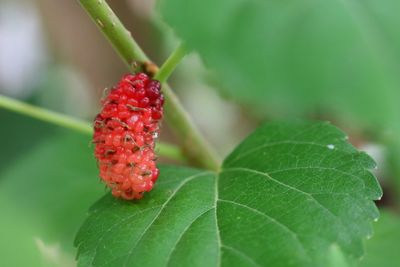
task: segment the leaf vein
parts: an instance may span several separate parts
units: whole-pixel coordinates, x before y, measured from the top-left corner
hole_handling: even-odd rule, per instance
[[[122,219],[116,223],[112,224],[107,230],[102,233],[95,247],[94,255],[93,255],[90,266],[94,266],[94,264],[93,264],[98,252],[98,249],[107,233],[108,233],[113,229],[118,226],[124,223],[128,220],[146,212],[147,211],[149,211],[161,207],[161,205],[160,205],[150,208],[144,209],[137,212],[138,213],[131,214],[125,218]],[[104,265],[108,263],[107,261],[106,263],[102,265]]]
[[[274,182],[292,190],[298,192],[307,196],[315,203],[326,211],[343,225],[341,219],[330,210],[319,202],[318,200],[314,198],[312,194],[309,193],[295,187],[289,185],[273,178],[267,173],[262,172],[246,168],[239,167],[237,168],[232,168],[224,169],[224,171],[232,171],[236,170],[240,171],[245,171],[257,174],[264,176]]]
[[[127,257],[123,265],[123,266],[127,266],[127,264],[134,250],[141,241],[147,232],[153,224],[159,217],[167,205],[180,189],[186,184],[193,179],[212,173],[208,171],[205,172],[202,172],[195,175],[189,177],[184,180],[178,185],[176,189],[163,204],[160,209],[159,211],[153,219],[144,230],[138,240],[132,247],[129,251],[127,255]]]
[[[306,257],[309,257],[302,242],[301,241],[297,233],[291,229],[286,225],[279,221],[277,219],[270,216],[263,212],[256,209],[240,203],[228,200],[219,199],[218,201],[241,207],[249,210],[257,214],[266,218],[270,221],[278,226],[291,235],[295,241],[299,244],[302,251]]]
[[[262,267],[262,266],[249,256],[242,251],[239,250],[235,248],[230,246],[222,245],[222,249],[223,248],[230,250],[238,255],[239,255],[245,259],[253,265],[255,266]]]
[[[169,266],[169,263],[171,259],[171,257],[173,253],[176,249],[176,247],[179,243],[183,237],[185,233],[189,230],[192,225],[203,216],[210,211],[215,208],[214,206],[208,209],[203,212],[202,212],[197,216],[196,216],[194,220],[189,223],[187,227],[183,230],[172,249],[167,258],[165,266]]]
[[[301,141],[290,140],[286,141],[281,141],[269,143],[267,143],[263,145],[261,145],[252,149],[247,150],[247,151],[240,154],[229,163],[231,163],[235,162],[242,158],[260,150],[264,148],[270,147],[287,144],[300,145],[305,145],[316,146],[326,148],[326,145],[313,142],[307,142]]]

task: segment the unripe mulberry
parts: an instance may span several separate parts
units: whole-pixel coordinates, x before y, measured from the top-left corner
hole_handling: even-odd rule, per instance
[[[124,76],[116,87],[112,88],[108,95],[102,102],[103,108],[94,121],[94,132],[93,141],[95,145],[95,155],[97,159],[101,178],[111,189],[114,196],[126,199],[138,199],[142,197],[144,192],[151,190],[158,177],[159,173],[155,163],[156,157],[154,150],[155,146],[155,141],[159,133],[159,123],[163,115],[163,108],[164,98],[160,91],[161,87],[160,82],[150,79],[144,72],[133,75],[129,74]]]

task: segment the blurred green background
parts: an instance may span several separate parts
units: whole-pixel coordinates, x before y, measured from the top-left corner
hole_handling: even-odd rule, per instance
[[[383,211],[382,219],[377,223],[376,236],[367,242],[367,255],[361,266],[399,266],[400,230],[400,120],[400,31],[399,2],[395,0],[373,1],[325,1],[321,0],[303,1],[205,0],[201,1],[163,0],[157,6],[154,0],[112,0],[108,2],[145,51],[156,63],[161,64],[182,38],[197,52],[190,54],[178,68],[171,80],[171,84],[203,133],[223,157],[262,121],[283,118],[301,118],[330,120],[348,133],[353,144],[362,150],[366,150],[379,164],[377,174],[386,193],[378,204]],[[89,136],[63,129],[0,109],[2,152],[0,156],[0,266],[75,266],[73,239],[89,208],[106,190],[98,178]],[[0,0],[0,94],[86,120],[91,120],[99,109],[99,100],[105,88],[113,85],[128,70],[76,1],[26,0]],[[160,140],[178,143],[164,123]]]

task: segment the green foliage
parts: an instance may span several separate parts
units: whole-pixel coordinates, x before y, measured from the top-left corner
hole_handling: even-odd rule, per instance
[[[27,119],[23,119],[19,116],[13,116],[15,125],[9,124],[14,131],[5,131],[1,133],[3,140],[7,140],[6,146],[13,144],[13,154],[21,155],[11,161],[1,161],[2,166],[0,174],[0,208],[2,212],[0,239],[1,256],[0,261],[1,266],[51,266],[66,266],[73,261],[74,250],[72,245],[73,237],[85,215],[90,204],[104,192],[103,185],[93,180],[97,175],[96,165],[92,159],[92,154],[89,144],[89,138],[84,136],[67,132],[44,131],[45,140],[35,135],[43,125],[35,121],[24,123]],[[24,147],[17,144],[21,142],[26,144],[29,140],[30,145]]]
[[[340,249],[336,244],[335,244],[331,246],[328,253],[327,266],[330,267],[349,267],[351,266],[349,262],[346,259],[343,253]]]
[[[39,141],[44,139],[54,134],[54,127],[45,123],[41,123],[26,117],[18,115],[12,112],[4,110],[0,110],[0,118],[1,122],[8,131],[0,131],[0,138],[3,140],[8,140],[8,142],[3,142],[2,149],[8,153],[0,154],[0,168],[2,169],[7,168],[7,166],[22,155],[27,153],[39,143]],[[29,138],[27,138],[27,129],[29,132]]]
[[[366,257],[362,262],[360,266],[363,267],[398,267],[400,262],[399,246],[400,238],[400,215],[388,211],[384,211],[381,216],[378,222],[374,227],[375,231],[373,238],[366,243]]]
[[[304,266],[323,266],[329,259],[332,246],[336,246],[350,259],[357,259],[363,255],[363,239],[372,235],[371,221],[378,217],[378,212],[372,200],[380,198],[382,193],[376,179],[368,170],[376,165],[369,156],[356,150],[348,143],[343,133],[329,123],[313,123],[299,122],[268,124],[255,131],[226,158],[218,173],[163,165],[157,187],[142,200],[135,202],[118,201],[108,194],[92,207],[88,218],[77,236],[79,266],[272,266],[277,267]]]
[[[164,19],[189,46],[197,50],[209,67],[215,70],[219,80],[225,85],[224,92],[238,100],[267,111],[277,111],[283,114],[299,114],[299,111],[335,111],[337,115],[350,115],[358,118],[362,122],[369,121],[373,126],[382,125],[399,128],[400,100],[400,56],[399,52],[400,38],[398,29],[399,17],[396,11],[400,9],[400,2],[396,0],[362,1],[289,0],[285,1],[277,0],[262,1],[258,0],[210,0],[198,1],[176,0],[160,0],[160,7]]]
[[[372,159],[349,144],[345,135],[329,123],[317,122],[270,123],[258,129],[238,146],[215,172],[174,166],[161,166],[161,175],[154,189],[139,201],[119,201],[108,193],[93,206],[75,239],[79,266],[199,266],[350,267],[397,266],[400,261],[398,250],[400,218],[386,211],[376,230],[377,236],[366,242],[368,254],[362,262],[365,241],[372,236],[372,222],[377,220],[379,213],[373,201],[381,198],[383,192],[370,170],[376,167]],[[373,1],[273,0],[225,0],[211,1],[161,0],[160,10],[163,16],[189,48],[197,50],[222,84],[224,93],[272,116],[320,111],[358,118],[358,121],[400,130],[399,116],[400,56],[396,48],[400,45],[400,37],[397,29],[399,2],[394,0]],[[0,266],[74,266],[72,239],[90,204],[103,193],[103,184],[94,182],[98,175],[89,145],[89,138],[67,132],[59,132],[32,121],[2,114],[2,122],[8,125],[0,135],[5,142],[0,163],[0,206],[3,218],[0,222]],[[82,1],[82,5],[129,65],[134,61],[148,59],[104,1]],[[186,146],[183,150],[193,159],[213,169],[218,164],[168,86],[164,86],[167,118]],[[29,115],[33,110],[3,98],[2,106]],[[392,168],[397,170],[398,146],[391,148]],[[163,70],[172,71],[183,55],[178,51],[178,56]],[[66,126],[69,118],[58,116],[50,122]],[[36,118],[46,119],[45,112]],[[85,132],[91,132],[84,124]]]

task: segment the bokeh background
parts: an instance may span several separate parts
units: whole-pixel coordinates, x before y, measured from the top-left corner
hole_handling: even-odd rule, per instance
[[[400,243],[400,220],[397,215],[400,210],[399,116],[400,88],[400,35],[396,32],[400,24],[400,20],[392,14],[396,7],[400,7],[394,0],[366,1],[368,9],[360,11],[358,6],[349,7],[364,14],[348,17],[334,4],[325,3],[315,7],[293,4],[283,8],[287,12],[280,16],[273,12],[279,6],[273,1],[257,11],[254,5],[248,5],[238,14],[235,9],[243,1],[234,1],[227,13],[233,13],[229,20],[208,8],[211,0],[194,2],[184,7],[187,12],[180,10],[181,0],[162,1],[165,6],[156,7],[156,0],[110,0],[108,2],[144,50],[157,64],[161,64],[177,45],[181,36],[201,53],[190,53],[171,78],[171,84],[198,126],[220,155],[224,156],[260,123],[273,119],[301,118],[330,120],[349,134],[351,142],[360,149],[365,150],[379,163],[377,174],[384,188],[385,196],[378,204],[383,210],[383,217],[377,228],[377,235],[370,243],[371,256],[364,261],[363,266],[382,266],[383,257],[392,260],[394,267],[400,260],[396,252]],[[74,266],[75,250],[73,246],[74,235],[85,217],[87,209],[106,191],[98,179],[89,136],[32,119],[0,108],[1,136],[0,173],[0,266]],[[76,1],[28,0],[0,0],[0,94],[81,119],[91,121],[99,109],[99,101],[106,87],[112,87],[126,71],[126,67]],[[180,144],[164,123],[160,140]],[[329,14],[319,14],[318,9],[330,10]],[[163,20],[157,11],[163,9]],[[174,26],[175,32],[164,22]],[[215,5],[224,5],[224,0]],[[359,5],[360,1],[349,1]],[[206,13],[207,21],[202,23]]]

